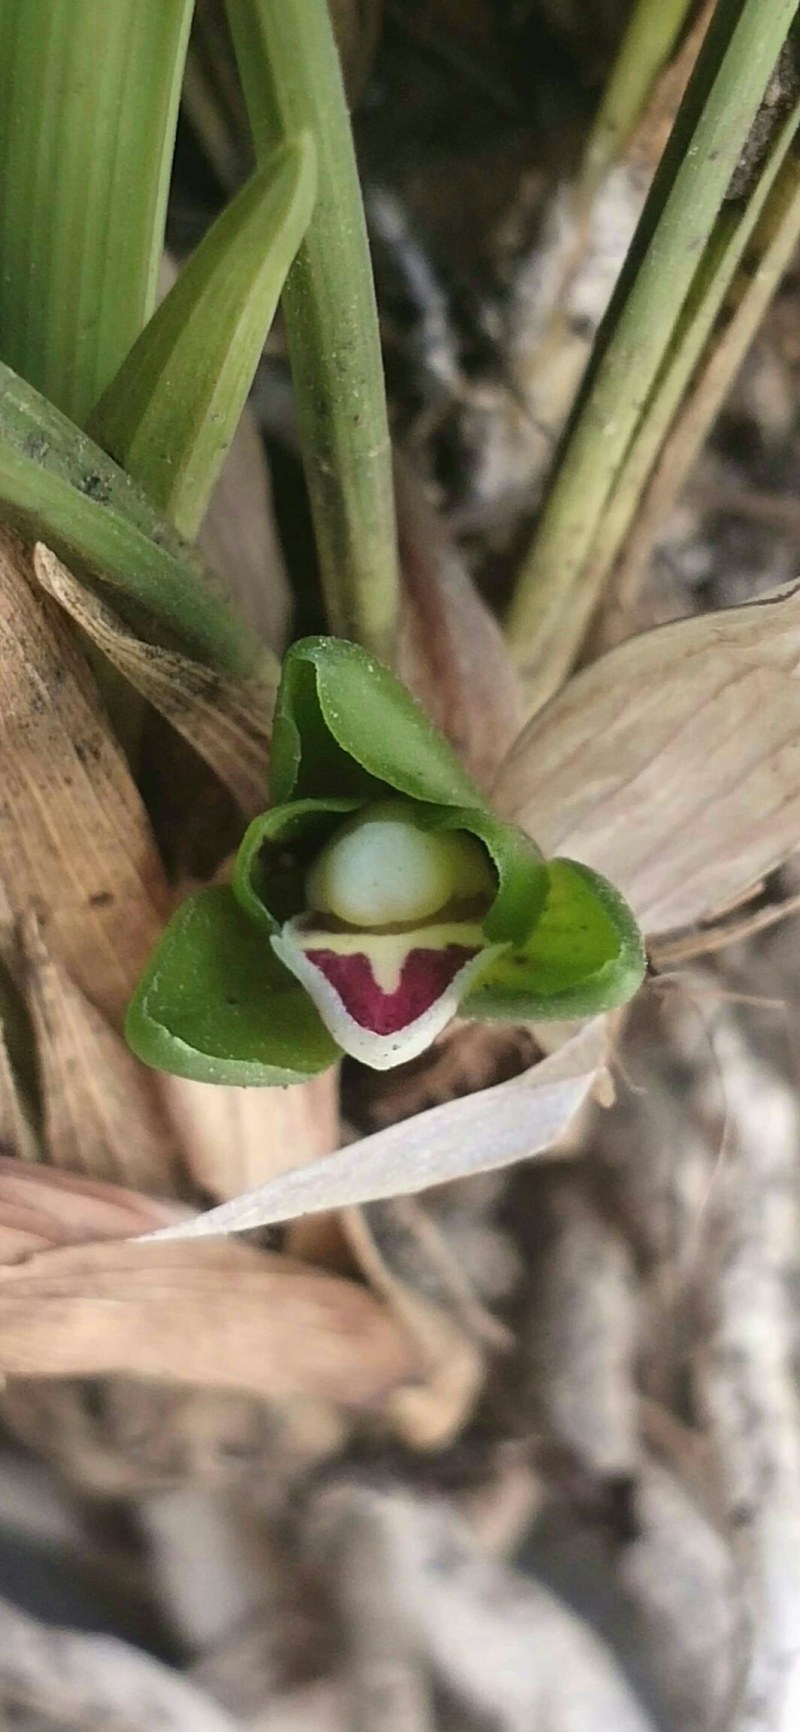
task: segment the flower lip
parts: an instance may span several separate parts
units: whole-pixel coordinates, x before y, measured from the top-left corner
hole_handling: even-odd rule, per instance
[[[275,954],[307,991],[331,1035],[343,1051],[377,1069],[387,1069],[418,1055],[453,1018],[465,993],[482,978],[487,967],[507,948],[503,945],[487,945],[480,924],[464,920],[434,922],[406,932],[361,932],[314,927],[308,914],[288,921],[270,941]]]

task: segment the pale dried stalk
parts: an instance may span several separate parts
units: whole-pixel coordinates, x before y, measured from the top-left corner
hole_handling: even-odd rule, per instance
[[[781,1082],[750,1058],[731,1025],[716,1037],[723,1063],[731,1150],[715,1191],[719,1239],[716,1255],[705,1267],[710,1333],[698,1369],[698,1385],[717,1447],[727,1508],[741,1569],[740,1585],[743,1628],[739,1636],[740,1676],[729,1723],[739,1732],[793,1732],[800,1707],[800,1401],[796,1383],[794,1312],[800,1233],[797,1186],[800,1119],[797,1102]]]
[[[331,1153],[339,1146],[338,1070],[333,1068],[311,1081],[281,1089],[223,1087],[165,1076],[159,1079],[159,1089],[189,1172],[202,1191],[223,1202],[275,1176]]]
[[[312,1513],[309,1535],[313,1553],[323,1567],[332,1596],[351,1636],[357,1629],[366,1641],[381,1619],[381,1652],[389,1657],[393,1646],[407,1683],[410,1658],[415,1655],[421,1684],[429,1668],[468,1710],[506,1732],[606,1732],[652,1732],[652,1725],[599,1640],[570,1612],[544,1590],[478,1552],[467,1531],[444,1503],[391,1489],[381,1491],[346,1483],[322,1492]]]
[[[349,1242],[368,1281],[414,1342],[424,1374],[417,1385],[395,1392],[388,1403],[393,1426],[411,1446],[422,1450],[443,1447],[458,1434],[476,1401],[484,1377],[484,1360],[475,1342],[449,1314],[396,1275],[382,1251],[371,1226],[368,1211],[352,1209],[344,1212],[343,1223]]]
[[[38,1624],[3,1600],[0,1604],[0,1714],[5,1727],[27,1727],[32,1732],[65,1732],[66,1726],[85,1732],[154,1732],[156,1724],[161,1732],[240,1732],[235,1722],[212,1700],[170,1668],[121,1641]]]

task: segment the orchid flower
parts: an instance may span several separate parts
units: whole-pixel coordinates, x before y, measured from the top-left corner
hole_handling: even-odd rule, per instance
[[[593,1014],[625,1002],[639,987],[646,962],[635,918],[611,884],[584,865],[565,859],[545,860],[529,835],[495,816],[447,743],[403,685],[376,660],[351,642],[312,637],[294,645],[285,660],[275,713],[270,772],[270,809],[251,823],[238,852],[231,885],[205,889],[190,897],[172,918],[137,989],[126,1020],[129,1044],[145,1062],[172,1073],[218,1083],[273,1085],[302,1081],[347,1054],[381,1071],[422,1053],[454,1017],[523,1021]]]

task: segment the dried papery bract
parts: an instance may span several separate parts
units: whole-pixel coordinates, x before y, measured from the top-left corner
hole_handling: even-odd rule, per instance
[[[443,732],[482,791],[488,791],[496,770],[521,725],[522,709],[515,670],[498,623],[477,592],[456,545],[442,521],[425,498],[422,483],[404,458],[395,458],[395,481],[402,588],[395,670],[421,702],[433,722]]]

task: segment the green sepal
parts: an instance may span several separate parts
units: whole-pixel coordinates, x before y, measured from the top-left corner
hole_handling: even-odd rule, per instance
[[[276,706],[272,742],[270,792],[273,805],[304,797],[350,796],[363,801],[385,797],[386,788],[432,805],[486,808],[482,796],[447,743],[409,692],[383,665],[356,644],[339,638],[317,637],[298,641],[286,655]]]
[[[91,416],[88,431],[141,486],[187,539],[195,537],[244,406],[287,274],[311,215],[316,189],[316,150],[307,131],[286,143],[252,177],[212,225],[126,357]]]
[[[190,897],[172,917],[142,977],[128,1011],[126,1029],[127,1042],[142,1061],[162,1071],[210,1083],[252,1086],[275,1086],[301,1082],[329,1067],[340,1055],[307,994],[276,960],[269,943],[243,913],[229,887],[212,887]]]
[[[548,888],[546,863],[534,842],[521,830],[498,819],[490,812],[481,809],[444,807],[432,808],[420,807],[417,816],[420,827],[435,830],[462,830],[474,836],[484,844],[496,871],[498,883],[497,894],[481,925],[490,942],[524,943],[543,910]]]
[[[469,1018],[520,1021],[593,1015],[627,1002],[638,988],[645,974],[646,958],[641,933],[626,902],[608,881],[585,866],[562,858],[547,862],[548,891],[544,909],[529,939],[518,952],[500,958],[483,981],[462,1003],[461,1014]]]
[[[357,799],[299,799],[274,808],[252,820],[237,853],[232,880],[233,892],[242,910],[269,937],[287,920],[304,909],[304,879],[306,870],[330,836],[362,804]]]

